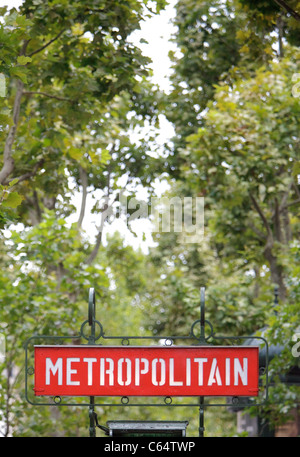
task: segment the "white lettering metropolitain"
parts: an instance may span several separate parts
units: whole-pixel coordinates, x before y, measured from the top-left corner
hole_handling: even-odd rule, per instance
[[[109,357],[68,357],[64,359],[60,357],[53,360],[46,356],[45,365],[45,384],[49,386],[54,377],[58,385],[79,386],[84,383],[89,386],[94,386],[96,381],[101,386],[141,386],[147,376],[147,382],[154,386],[189,386],[193,384],[199,386],[231,386],[248,385],[248,357],[241,359],[237,357],[227,358],[222,361],[218,361],[217,357],[210,359],[206,357],[186,358],[183,365],[181,360],[178,368],[178,360],[171,358],[154,358],[150,360],[144,357],[134,358],[122,357],[115,360]]]

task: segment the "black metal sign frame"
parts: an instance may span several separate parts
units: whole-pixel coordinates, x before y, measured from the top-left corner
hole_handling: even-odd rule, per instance
[[[204,408],[214,406],[221,407],[230,406],[229,402],[217,403],[205,402],[205,397],[201,396],[197,398],[198,402],[174,402],[174,397],[168,396],[164,397],[163,402],[155,402],[151,399],[150,403],[131,402],[130,397],[124,396],[120,398],[120,402],[115,403],[111,403],[95,401],[95,397],[89,397],[89,403],[85,401],[69,402],[64,402],[60,396],[52,397],[52,402],[38,401],[34,401],[29,394],[29,377],[34,374],[34,368],[29,362],[30,347],[42,341],[52,342],[50,344],[60,344],[65,341],[78,339],[82,338],[87,341],[86,345],[101,345],[101,340],[113,341],[120,340],[122,345],[130,345],[131,341],[150,340],[160,342],[160,345],[171,346],[179,340],[184,341],[196,346],[209,345],[208,340],[223,341],[232,341],[234,342],[243,341],[248,344],[254,340],[258,341],[261,349],[262,344],[265,348],[265,364],[259,370],[260,377],[259,381],[260,389],[263,395],[258,402],[251,398],[247,401],[242,397],[232,397],[231,405],[235,407],[244,407],[262,406],[268,401],[268,385],[269,349],[267,340],[261,336],[217,336],[214,332],[212,324],[205,317],[205,289],[203,286],[200,291],[200,318],[192,324],[189,335],[166,336],[162,335],[158,336],[151,336],[105,335],[102,324],[96,319],[95,292],[94,288],[89,288],[88,313],[88,319],[82,323],[79,334],[70,336],[62,336],[34,335],[27,340],[24,345],[25,351],[25,397],[28,403],[35,406],[80,406],[89,407],[90,429],[90,436],[95,436],[95,427],[98,426],[97,417],[94,410],[95,406],[108,407],[132,407],[136,406],[153,407],[182,407],[186,406],[199,408],[199,436],[203,436],[204,432]],[[210,328],[210,334],[206,336],[205,331],[206,325]],[[196,328],[200,326],[200,334],[196,335]],[[89,325],[90,332],[87,336],[86,329]]]

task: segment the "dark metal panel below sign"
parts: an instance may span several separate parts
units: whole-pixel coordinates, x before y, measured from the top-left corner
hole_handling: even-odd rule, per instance
[[[113,437],[138,437],[142,436],[151,437],[186,437],[186,429],[188,425],[188,421],[107,421],[106,426],[107,424],[106,433],[107,435]]]

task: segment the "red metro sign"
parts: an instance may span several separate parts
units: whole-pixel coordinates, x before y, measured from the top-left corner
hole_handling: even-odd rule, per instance
[[[35,346],[35,384],[34,391],[36,396],[48,395],[53,396],[258,396],[258,391],[259,364],[258,359],[258,347],[221,346],[126,347],[96,346],[82,345],[80,346]]]

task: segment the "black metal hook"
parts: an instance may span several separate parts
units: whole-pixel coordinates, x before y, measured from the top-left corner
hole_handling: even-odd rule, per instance
[[[205,342],[205,287],[201,287],[200,292],[200,338],[201,342]]]
[[[90,326],[92,326],[95,321],[96,314],[95,313],[96,309],[95,308],[95,290],[94,288],[90,288],[89,291],[88,311],[88,321]]]

